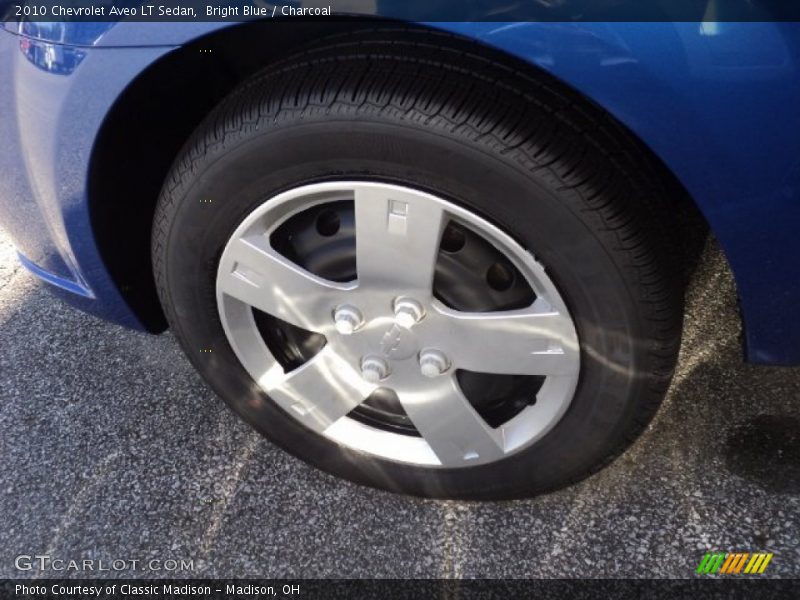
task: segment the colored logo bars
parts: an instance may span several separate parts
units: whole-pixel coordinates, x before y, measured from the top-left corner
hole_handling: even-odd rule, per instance
[[[706,553],[696,570],[696,574],[762,574],[773,557],[773,553]]]

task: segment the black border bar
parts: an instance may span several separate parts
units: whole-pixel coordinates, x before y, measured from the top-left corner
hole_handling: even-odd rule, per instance
[[[142,22],[233,22],[267,19],[330,18],[346,16],[356,16],[419,22],[498,21],[504,22],[525,21],[560,22],[602,21],[617,22],[754,22],[800,21],[800,3],[796,0],[327,0],[284,0],[275,2],[270,0],[0,0],[0,21],[11,22],[29,21],[36,22],[114,22],[122,20]]]
[[[418,580],[276,579],[268,580],[198,579],[154,580],[132,579],[82,579],[0,580],[0,598],[26,600],[75,600],[89,598],[108,600],[139,598],[149,600],[193,598],[208,600],[230,600],[244,598],[326,600],[368,598],[383,600],[459,599],[468,600],[482,600],[528,598],[548,598],[569,599],[608,598],[662,600],[708,598],[726,600],[800,597],[800,579],[769,579],[757,577],[698,577],[681,580],[611,579],[578,580],[496,580],[480,579],[458,580]]]

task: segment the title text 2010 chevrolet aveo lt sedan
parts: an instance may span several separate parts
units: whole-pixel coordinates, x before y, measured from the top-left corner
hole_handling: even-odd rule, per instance
[[[696,211],[718,238],[735,275],[744,325],[746,358],[754,363],[800,363],[800,231],[800,27],[781,23],[466,23],[390,24],[353,20],[280,23],[7,23],[0,33],[0,216],[26,265],[76,306],[123,325],[158,333],[168,326],[205,380],[236,412],[276,444],[328,472],[379,488],[437,497],[510,498],[554,489],[589,475],[621,453],[650,421],[668,387],[680,342],[686,249],[697,239],[681,216]]]

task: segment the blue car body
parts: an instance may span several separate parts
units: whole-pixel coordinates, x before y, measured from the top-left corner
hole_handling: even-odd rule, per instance
[[[528,22],[431,22],[422,25],[471,38],[546,71],[587,96],[625,125],[661,160],[690,195],[721,244],[734,273],[743,318],[747,359],[755,363],[800,364],[800,319],[793,318],[800,296],[800,24],[767,22],[730,23]],[[151,66],[191,42],[237,24],[225,22],[159,23],[100,23],[6,24],[0,35],[0,222],[16,242],[22,263],[83,309],[131,328],[144,328],[108,271],[91,225],[89,194],[90,165],[97,150],[97,134],[123,92]]]

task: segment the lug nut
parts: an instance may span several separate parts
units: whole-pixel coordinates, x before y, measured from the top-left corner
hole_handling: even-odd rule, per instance
[[[362,359],[361,366],[362,375],[365,380],[375,384],[389,376],[390,371],[387,361],[381,357],[377,356],[367,356]]]
[[[334,313],[334,323],[338,332],[345,335],[351,334],[359,328],[363,322],[363,318],[360,312],[356,307],[349,305],[344,305],[337,308]]]
[[[410,298],[400,298],[395,301],[394,307],[395,313],[395,322],[402,327],[409,328],[422,319],[425,315],[424,307],[417,301]]]
[[[441,351],[433,349],[421,351],[419,360],[420,368],[423,375],[430,378],[436,377],[446,372],[450,366],[448,359]]]

